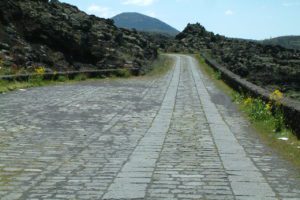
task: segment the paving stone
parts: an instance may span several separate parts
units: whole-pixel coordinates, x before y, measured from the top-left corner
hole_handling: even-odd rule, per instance
[[[144,199],[300,199],[300,172],[274,153],[260,141],[256,134],[249,128],[249,124],[236,109],[229,98],[216,88],[202,73],[192,57],[175,55],[176,64],[170,72],[163,76],[155,78],[144,77],[140,78],[90,81],[73,84],[28,89],[24,92],[17,91],[0,95],[0,161],[0,199]]]

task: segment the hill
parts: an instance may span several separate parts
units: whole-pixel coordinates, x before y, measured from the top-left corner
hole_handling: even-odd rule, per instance
[[[300,36],[281,36],[283,37],[271,38],[273,39],[268,39],[261,41],[264,44],[275,45],[279,45],[286,48],[292,49],[296,49],[300,50]]]
[[[54,0],[49,1],[47,0],[2,0],[0,3],[0,74],[21,73],[33,71],[38,66],[44,66],[49,71],[59,71],[110,68],[135,67],[144,67],[147,62],[157,57],[157,51],[155,45],[148,41],[142,34],[135,31],[120,29],[113,25],[112,19],[103,19],[92,15],[88,15],[74,6]]]
[[[300,51],[292,49],[287,49],[280,46],[267,45],[247,40],[229,38],[207,31],[204,27],[199,24],[189,24],[184,31],[176,36],[176,42],[169,49],[169,51],[192,52],[200,52],[205,53],[234,73],[247,80],[270,90],[279,89],[284,92],[288,93],[293,97],[300,99]]]
[[[179,31],[167,24],[155,18],[151,17],[138,13],[122,13],[112,18],[115,22],[115,25],[118,27],[130,29],[135,29],[139,31],[146,32],[151,32],[156,33],[167,34],[173,36],[178,35]]]

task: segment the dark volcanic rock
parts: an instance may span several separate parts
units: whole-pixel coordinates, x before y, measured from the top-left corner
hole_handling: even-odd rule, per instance
[[[199,24],[189,24],[182,33],[176,36],[177,42],[168,49],[173,51],[175,50],[183,52],[200,52],[208,54],[218,62],[236,74],[258,85],[271,89],[278,88],[284,91],[293,91],[300,92],[300,51],[288,49],[279,46],[265,45],[247,40],[227,38],[223,36],[217,35],[211,32],[206,31],[204,27]]]
[[[119,29],[113,25],[113,21],[109,19],[103,19],[93,16],[88,15],[71,5],[52,0],[49,3],[48,0],[2,0],[0,3],[0,60],[9,60],[14,64],[20,68],[28,68],[39,65],[43,65],[54,70],[70,70],[111,68],[134,67],[142,67],[148,61],[155,58],[157,55],[156,47],[145,39],[143,35],[137,32],[121,29]]]

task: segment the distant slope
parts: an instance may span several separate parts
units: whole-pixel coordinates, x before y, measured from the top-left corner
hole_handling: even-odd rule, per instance
[[[300,36],[282,36],[284,37],[280,37],[264,40],[261,42],[264,44],[278,45],[282,46],[286,48],[292,49],[296,49],[300,50]]]
[[[139,31],[150,32],[165,34],[168,34],[172,36],[178,35],[179,31],[167,24],[155,18],[150,17],[139,13],[122,13],[112,18],[115,22],[115,26],[123,28],[133,29],[133,28]]]
[[[257,85],[261,86],[270,90],[279,89],[291,97],[299,99],[300,83],[300,51],[285,48],[280,46],[264,45],[260,43],[252,41],[239,39],[234,39],[209,32],[198,23],[196,24],[190,24],[179,34],[175,38],[178,43],[174,42],[173,46],[168,46],[169,51],[194,53],[201,52],[208,55],[232,72],[249,81]]]

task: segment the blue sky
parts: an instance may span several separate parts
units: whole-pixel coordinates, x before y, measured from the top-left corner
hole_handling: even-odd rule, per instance
[[[167,23],[181,31],[189,23],[193,23],[198,22],[206,27],[207,30],[230,37],[234,37],[252,39],[263,39],[285,35],[300,35],[300,0],[62,0],[60,1],[75,5],[84,11],[90,14],[94,14],[100,17],[108,18],[123,12],[138,12],[155,17]]]

